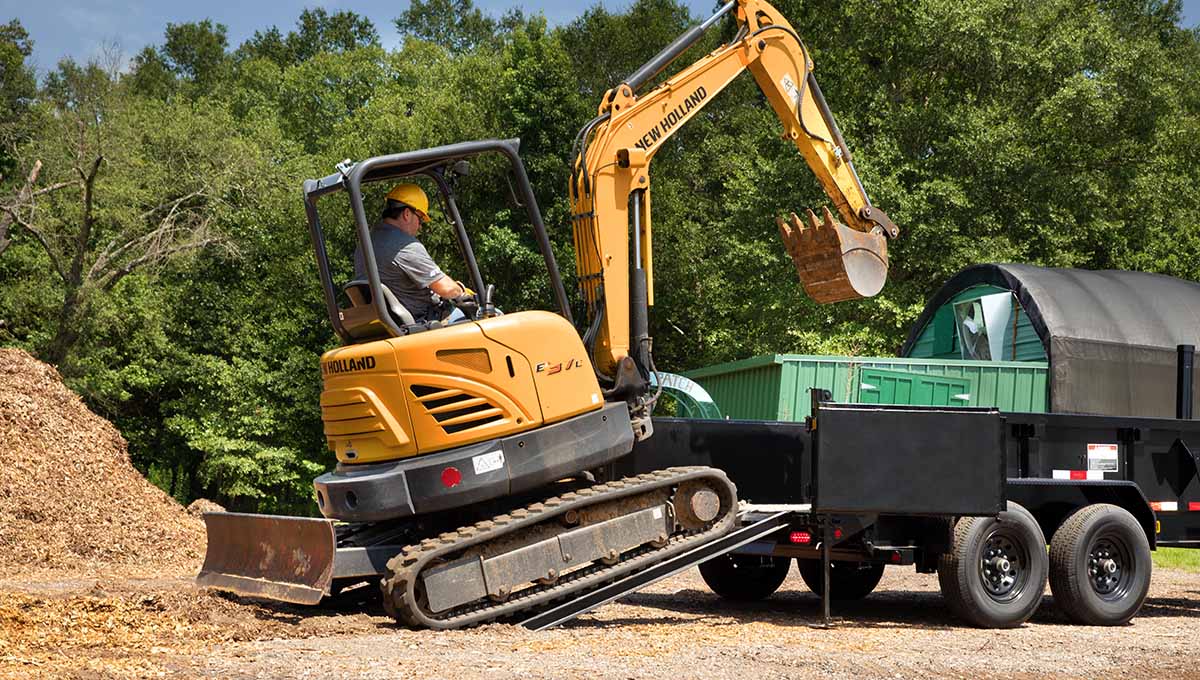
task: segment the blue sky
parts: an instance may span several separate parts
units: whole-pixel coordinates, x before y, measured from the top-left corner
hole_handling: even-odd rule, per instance
[[[303,8],[320,5],[331,11],[349,9],[368,16],[377,26],[385,45],[393,46],[399,41],[390,21],[408,4],[402,0],[361,0],[353,3],[348,0],[274,0],[262,3],[243,0],[208,0],[188,3],[137,0],[0,0],[0,23],[19,18],[35,42],[33,62],[41,73],[51,70],[60,58],[67,56],[83,61],[100,54],[104,45],[115,43],[127,57],[149,44],[161,42],[163,31],[168,22],[178,23],[209,18],[228,26],[231,46],[238,45],[256,31],[274,24],[285,30],[291,28]],[[493,15],[499,15],[508,7],[519,5],[529,12],[543,12],[552,23],[567,22],[594,2],[578,3],[552,2],[548,0],[476,0],[475,4]],[[1184,0],[1184,26],[1200,25],[1200,0]],[[707,15],[715,5],[715,0],[686,0],[695,16]],[[611,10],[629,5],[629,0],[601,0]]]

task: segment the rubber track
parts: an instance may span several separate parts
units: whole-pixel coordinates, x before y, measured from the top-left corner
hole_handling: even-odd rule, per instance
[[[596,587],[683,551],[698,543],[720,537],[732,529],[736,518],[736,489],[721,470],[705,467],[675,467],[572,491],[424,541],[418,545],[406,547],[389,561],[381,585],[384,606],[388,614],[401,623],[420,628],[451,629],[476,625],[530,611]],[[415,584],[423,568],[439,556],[497,539],[555,518],[569,511],[647,493],[694,479],[707,479],[720,495],[724,513],[702,530],[688,534],[677,533],[661,548],[644,546],[626,553],[621,561],[611,566],[595,563],[575,570],[549,585],[531,585],[499,603],[485,599],[438,614],[425,613],[416,603]]]

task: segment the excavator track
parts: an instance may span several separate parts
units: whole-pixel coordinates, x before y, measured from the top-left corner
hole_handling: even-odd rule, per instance
[[[736,489],[723,472],[708,467],[677,467],[578,489],[409,546],[389,561],[381,584],[384,608],[395,620],[412,627],[442,629],[461,628],[531,612],[652,565],[729,532],[736,522]],[[561,558],[560,571],[545,565]]]

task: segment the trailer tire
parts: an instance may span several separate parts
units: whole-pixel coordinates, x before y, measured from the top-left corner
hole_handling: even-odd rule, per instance
[[[880,563],[873,563],[842,561],[832,561],[830,567],[831,599],[837,601],[850,601],[865,598],[877,587],[884,573],[884,565]],[[824,585],[821,560],[805,559],[797,559],[797,568],[804,582],[815,595],[822,596],[824,589]]]
[[[951,551],[939,557],[938,573],[941,589],[949,607],[957,616],[976,626],[987,628],[1012,628],[1020,626],[1031,617],[1040,604],[1047,580],[1048,560],[1044,535],[1034,517],[1022,505],[1009,501],[1006,510],[997,517],[966,517],[959,519],[955,526]]]
[[[713,592],[725,599],[748,601],[765,599],[775,592],[786,579],[791,562],[788,558],[725,554],[701,563],[698,568],[704,581]]]
[[[1050,586],[1056,602],[1064,613],[1074,622],[1086,625],[1123,625],[1133,618],[1140,609],[1148,593],[1151,578],[1152,562],[1148,540],[1138,521],[1126,509],[1110,504],[1094,504],[1083,507],[1070,516],[1054,534],[1050,546]]]

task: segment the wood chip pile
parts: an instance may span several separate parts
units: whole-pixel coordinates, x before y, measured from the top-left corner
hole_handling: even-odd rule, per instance
[[[111,565],[125,565],[174,573],[196,570],[204,550],[203,523],[143,477],[130,462],[125,440],[110,423],[90,411],[76,394],[66,387],[56,370],[18,349],[0,349],[0,575],[17,575],[30,569],[85,570]]]

